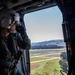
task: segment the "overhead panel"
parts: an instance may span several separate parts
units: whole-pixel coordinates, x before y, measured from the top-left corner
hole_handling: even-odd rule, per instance
[[[5,7],[5,6],[18,12],[24,13],[28,13],[39,10],[46,8],[51,7],[56,5],[55,0],[0,0],[1,5],[0,3],[1,6],[0,6],[2,10],[2,7],[6,8]]]
[[[51,7],[56,5],[55,0],[31,0],[33,1],[29,1],[23,4],[12,8],[13,9],[16,11],[19,11],[23,13],[28,13],[39,10],[46,8]]]
[[[12,8],[17,6],[20,5],[21,5],[28,2],[33,1],[31,0],[12,0],[7,2],[8,6],[8,8]]]

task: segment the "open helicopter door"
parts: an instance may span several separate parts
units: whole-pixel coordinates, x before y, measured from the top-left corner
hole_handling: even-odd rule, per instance
[[[63,22],[62,26],[63,28],[64,40],[66,44],[67,49],[68,63],[69,66],[68,71],[68,75],[75,75],[75,0],[56,0],[57,4],[61,11],[63,16]]]
[[[24,75],[30,75],[30,59],[29,50],[22,50],[23,52],[23,56],[22,56],[20,61],[17,65],[17,68],[21,71],[22,71]],[[25,27],[24,19],[24,15],[22,14],[20,14],[20,21],[21,25],[24,25]]]
[[[68,62],[69,64],[69,58],[70,60],[69,56],[70,58],[70,54],[69,41],[69,33],[67,25],[67,18],[66,14],[67,16],[65,7],[64,2],[63,0],[56,0],[58,6],[62,13],[63,17],[62,27],[64,39],[64,41],[66,44],[67,54]]]

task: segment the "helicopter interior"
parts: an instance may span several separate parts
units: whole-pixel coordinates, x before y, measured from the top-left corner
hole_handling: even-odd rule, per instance
[[[75,24],[74,26],[75,22],[75,0],[0,0],[0,10],[4,8],[7,8],[12,9],[17,12],[22,14],[23,15],[27,13],[33,12],[36,11],[47,8],[52,7],[57,5],[61,11],[63,16],[63,21],[62,25],[64,38],[64,42],[66,43],[66,47],[68,60],[69,68],[71,71],[69,72],[70,74],[68,75],[75,75],[75,68],[74,70],[75,64],[72,62],[74,62],[75,50],[74,51],[75,47]],[[21,66],[26,65],[28,66],[26,68],[28,73],[30,73],[30,66],[29,53],[30,52],[26,51],[26,56],[27,54],[26,59],[26,63],[22,63],[24,64]],[[25,71],[25,68],[23,68],[23,71]],[[72,67],[71,65],[72,63]]]

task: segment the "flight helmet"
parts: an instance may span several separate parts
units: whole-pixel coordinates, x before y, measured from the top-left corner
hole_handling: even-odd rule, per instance
[[[10,29],[11,25],[12,25],[17,21],[18,23],[19,19],[19,14],[14,11],[10,9],[6,9],[8,8],[0,10],[0,28]]]

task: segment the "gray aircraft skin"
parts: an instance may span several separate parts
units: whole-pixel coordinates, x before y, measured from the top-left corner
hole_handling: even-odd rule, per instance
[[[12,9],[17,12],[20,13],[20,17],[22,18],[22,22],[21,20],[22,24],[26,25],[24,23],[23,17],[26,13],[30,13],[36,11],[48,8],[55,6],[58,6],[62,13],[63,17],[62,16],[63,20],[62,27],[63,31],[64,41],[66,44],[66,48],[68,60],[69,67],[69,71],[68,75],[75,75],[75,71],[74,67],[75,67],[74,61],[75,51],[74,52],[75,48],[75,0],[0,0],[0,9],[7,8],[8,8]],[[24,52],[24,56],[23,57],[17,66],[21,68],[19,69],[26,75],[30,75],[30,61],[29,50],[25,50]],[[23,67],[24,66],[26,67]]]

